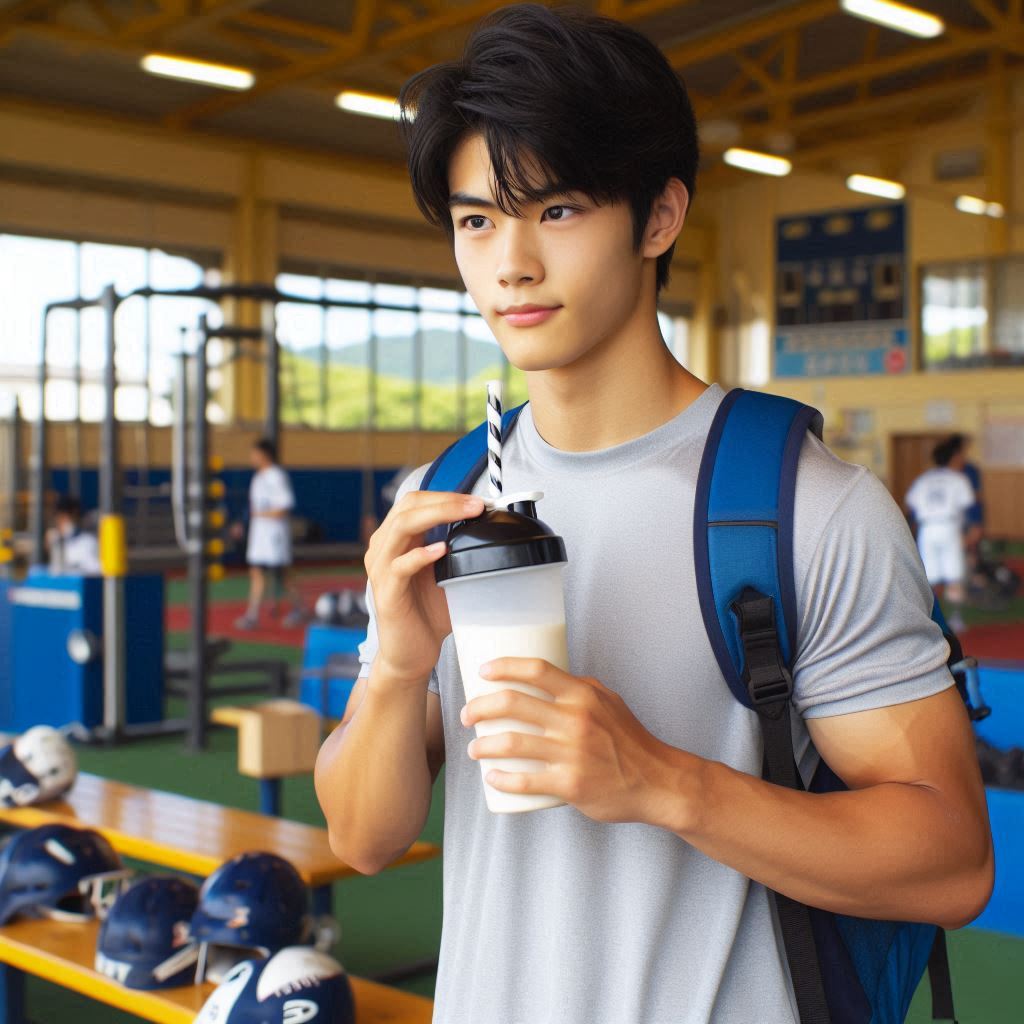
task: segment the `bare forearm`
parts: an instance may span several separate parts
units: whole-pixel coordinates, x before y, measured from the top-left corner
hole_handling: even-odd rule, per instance
[[[421,689],[389,686],[373,667],[364,697],[349,722],[337,728],[321,749],[316,768],[316,790],[328,824],[332,848],[340,858],[365,873],[373,873],[402,854],[421,833],[429,811],[432,783],[426,755],[425,718],[427,687],[425,681]]]
[[[957,928],[978,913],[979,893],[991,871],[991,851],[987,843],[980,842],[973,822],[963,822],[937,792],[925,786],[891,782],[850,792],[815,794],[785,789],[715,762],[704,761],[682,751],[672,751],[675,799],[667,797],[664,806],[677,815],[670,826],[679,836],[709,856],[798,901],[828,910],[863,917],[930,922]]]

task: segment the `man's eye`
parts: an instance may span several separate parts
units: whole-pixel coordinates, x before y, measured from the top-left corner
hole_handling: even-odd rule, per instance
[[[572,217],[576,210],[568,206],[562,205],[549,208],[545,211],[545,216],[553,213],[558,215],[548,218],[557,221],[562,221]]]
[[[461,224],[462,227],[468,227],[472,230],[481,230],[489,219],[481,215],[472,215],[462,219]]]

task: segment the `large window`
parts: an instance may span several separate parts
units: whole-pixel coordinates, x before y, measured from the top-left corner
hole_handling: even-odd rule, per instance
[[[339,276],[282,273],[276,283],[283,292],[302,297],[340,299],[359,304],[349,308],[319,307],[286,302],[278,305],[278,338],[282,348],[281,415],[283,423],[346,429],[461,431],[483,419],[487,379],[503,379],[506,407],[527,400],[525,375],[509,364],[469,295],[459,290],[423,284],[374,282]],[[676,358],[685,363],[688,353],[688,319],[677,310],[677,315],[659,314],[662,333]]]
[[[109,283],[122,295],[137,288],[186,289],[202,284],[205,259],[141,247],[0,234],[0,390],[17,396],[22,414],[30,419],[39,416],[37,376],[40,357],[43,310],[48,303],[79,298],[95,299]],[[119,419],[167,424],[171,420],[170,388],[174,370],[174,356],[182,347],[182,331],[195,328],[200,311],[216,308],[202,301],[161,298],[135,298],[122,303],[117,314],[117,372],[116,413]],[[49,317],[45,411],[48,419],[95,421],[102,418],[104,403],[105,326],[102,312],[97,307],[83,310],[54,310]]]
[[[503,378],[508,405],[526,400],[524,375],[509,365],[468,295],[458,290],[423,284],[380,282],[339,277],[285,273],[278,276],[277,285],[284,292],[304,297],[338,299],[354,303],[346,308],[317,307],[284,302],[278,305],[278,336],[282,349],[281,416],[285,423],[345,429],[460,431],[483,417],[484,380]]]
[[[925,266],[922,272],[921,330],[923,342],[923,363],[925,369],[952,369],[977,366],[1024,365],[1024,258],[1017,256],[991,260],[981,260]]]

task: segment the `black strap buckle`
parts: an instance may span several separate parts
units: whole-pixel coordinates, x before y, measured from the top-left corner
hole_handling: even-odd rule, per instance
[[[744,678],[752,704],[756,707],[785,703],[792,697],[793,683],[791,674],[783,662],[775,621],[773,601],[752,588],[746,588],[731,607],[739,622],[739,634],[745,661]]]

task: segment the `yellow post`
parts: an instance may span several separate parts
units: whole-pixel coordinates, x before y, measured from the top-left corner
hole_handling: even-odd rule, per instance
[[[101,571],[104,577],[123,577],[127,572],[127,550],[125,524],[122,515],[108,514],[101,518],[99,526],[99,542]]]

